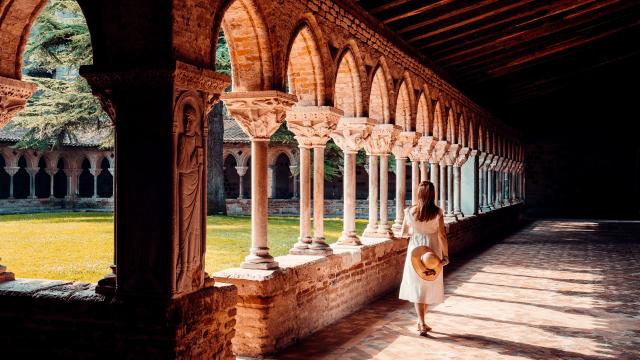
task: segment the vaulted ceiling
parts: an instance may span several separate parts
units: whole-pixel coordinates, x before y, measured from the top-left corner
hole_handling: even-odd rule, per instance
[[[538,106],[545,101],[551,101],[584,91],[587,84],[593,92],[597,87],[612,87],[612,77],[637,76],[640,57],[640,0],[441,0],[437,1],[419,0],[359,0],[359,5],[443,70],[455,84],[479,103],[503,118],[513,118]]]

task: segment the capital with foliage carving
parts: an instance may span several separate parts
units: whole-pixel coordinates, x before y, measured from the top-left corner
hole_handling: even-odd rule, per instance
[[[467,147],[464,147],[460,149],[456,158],[453,165],[456,167],[460,167],[465,164],[471,155],[473,150]]]
[[[448,152],[451,145],[446,141],[442,140],[437,142],[432,153],[430,158],[429,159],[429,163],[435,164],[439,164],[440,162],[447,153]]]
[[[364,144],[370,135],[375,123],[373,119],[362,117],[341,117],[334,132],[331,133],[331,137],[344,153],[357,153],[364,145]]]
[[[293,132],[300,147],[305,147],[324,146],[336,128],[339,121],[343,114],[343,110],[328,106],[307,106],[301,107],[295,106],[286,112],[286,119],[288,129]]]
[[[226,93],[220,98],[224,101],[228,111],[245,133],[249,136],[252,141],[268,141],[284,120],[286,115],[286,111],[290,110],[297,101],[297,97],[293,95],[278,91],[270,90],[272,91],[260,91],[238,92]]]
[[[396,159],[404,159],[408,158],[416,143],[417,145],[418,137],[416,132],[411,132],[403,131],[398,134],[395,143],[394,143],[391,151]]]
[[[28,99],[30,98],[37,87],[35,84],[0,76],[0,128],[4,127],[18,112],[25,108]]]
[[[440,162],[442,164],[449,166],[454,165],[455,162],[458,156],[461,146],[458,144],[451,144],[448,149],[445,153]]]
[[[432,136],[420,136],[417,141],[416,145],[412,149],[409,155],[410,161],[427,161],[431,156],[433,150],[437,142]]]
[[[400,132],[400,127],[392,124],[378,124],[373,127],[371,134],[364,145],[366,151],[368,155],[385,155],[390,153],[397,136]]]

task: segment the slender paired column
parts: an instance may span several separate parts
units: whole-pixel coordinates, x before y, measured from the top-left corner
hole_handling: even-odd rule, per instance
[[[438,141],[435,145],[429,160],[431,164],[431,180],[434,184],[436,197],[436,203],[439,203],[441,208],[445,211],[446,189],[446,166],[442,161],[445,156],[448,153],[450,146],[446,141]]]
[[[246,174],[248,167],[246,166],[236,166],[235,168],[239,177],[239,192],[238,199],[243,199],[244,197],[244,181],[243,179]]]
[[[100,168],[93,168],[89,170],[93,176],[94,182],[94,186],[92,199],[93,198],[95,199],[98,198],[98,177],[101,172],[102,169]]]
[[[29,194],[28,198],[30,199],[34,199],[36,198],[35,189],[35,177],[39,170],[39,168],[34,168],[28,167],[30,168],[26,168],[26,170],[29,175]]]
[[[275,182],[276,184],[275,175],[275,165],[269,165],[268,168],[267,175],[268,181],[267,188],[268,194],[268,198],[275,198]]]
[[[424,160],[422,161],[420,161],[420,182],[429,179],[428,174],[428,161]]]
[[[442,174],[443,177],[446,182],[446,185],[442,193],[445,200],[442,208],[445,212],[447,217],[454,217],[454,209],[453,205],[454,201],[454,186],[453,165],[456,161],[458,155],[460,151],[460,144],[451,144],[441,160],[441,164],[444,164],[446,169],[446,177]]]
[[[440,176],[439,177],[439,207],[448,215],[446,206],[447,190],[447,165],[441,161],[439,165]]]
[[[369,237],[379,237],[392,238],[393,234],[388,223],[388,165],[387,158],[399,133],[399,128],[392,124],[379,124],[374,126],[370,135],[364,145],[366,151],[369,156],[369,223],[363,235]],[[380,192],[380,202],[378,208],[377,193]],[[377,223],[379,213],[381,222]],[[381,165],[378,169],[378,161]]]
[[[396,214],[395,221],[392,227],[393,232],[397,235],[401,230],[404,219],[404,211],[406,203],[406,162],[414,146],[417,143],[416,132],[400,132],[397,137],[392,148],[396,163],[396,201],[395,212]],[[413,175],[413,161],[412,163],[412,201],[415,195],[417,187]]]
[[[300,177],[301,181],[300,188],[300,239],[290,251],[290,254],[328,255],[332,253],[331,247],[326,243],[324,235],[324,150],[330,135],[336,128],[338,122],[343,112],[336,108],[325,106],[308,106],[300,107],[296,106],[287,111],[286,118],[289,130],[294,133],[300,148]],[[314,233],[312,238],[310,235],[310,163],[309,150],[313,148],[313,164],[314,168],[313,185],[313,217]]]
[[[57,169],[55,168],[46,168],[46,171],[50,178],[50,194],[49,198],[52,199],[55,197],[54,194],[54,177],[56,173]]]
[[[419,161],[417,161],[411,160],[411,173],[412,199],[411,201],[412,205],[415,205],[417,201],[417,192],[418,186],[420,182],[420,176]]]
[[[454,217],[454,182],[453,165],[447,165],[447,215]]]
[[[356,154],[371,134],[375,122],[371,119],[362,117],[350,118],[343,117],[339,121],[335,131],[330,135],[336,144],[342,149],[344,156],[343,201],[344,199],[343,220],[343,231],[337,243],[338,245],[351,246],[357,246],[362,244],[356,233],[355,221],[356,205],[356,174],[355,170],[356,164]]]
[[[293,191],[292,199],[297,199],[299,198],[298,187],[299,165],[292,165],[289,167],[292,175],[292,179]]]
[[[15,198],[14,191],[14,178],[15,174],[19,171],[20,167],[15,167],[7,166],[6,168],[5,166],[5,171],[9,174],[10,178],[9,195],[9,199],[13,199]]]
[[[279,265],[269,253],[267,230],[268,226],[268,166],[267,162],[268,154],[268,145],[271,135],[278,129],[285,118],[286,112],[294,105],[297,100],[295,96],[277,91],[259,91],[251,92],[227,93],[222,96],[229,112],[246,134],[250,136],[251,140],[251,237],[252,245],[249,254],[241,265],[242,268],[253,269],[276,269]]]
[[[461,167],[465,164],[469,157],[472,149],[465,147],[459,150],[458,155],[455,160],[453,166],[453,189],[453,200],[454,206],[453,215],[459,218],[465,215],[461,211],[461,200],[462,196],[461,191],[461,186],[462,182],[461,177]]]

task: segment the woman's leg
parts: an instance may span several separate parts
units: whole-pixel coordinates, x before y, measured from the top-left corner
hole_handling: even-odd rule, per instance
[[[422,319],[423,322],[426,323],[426,317],[428,310],[428,304],[420,304],[423,306],[422,313],[423,314]]]
[[[424,325],[425,311],[425,306],[423,306],[427,304],[415,303],[414,303],[418,319],[418,323],[422,325],[423,323]]]

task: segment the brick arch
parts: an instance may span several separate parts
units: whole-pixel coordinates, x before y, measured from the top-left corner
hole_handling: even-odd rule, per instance
[[[274,73],[272,50],[268,30],[257,6],[253,0],[235,0],[227,8],[222,21],[222,25],[229,49],[232,69],[232,81],[233,91],[249,91],[270,89],[273,85]]]
[[[416,114],[416,126],[415,131],[424,135],[429,135],[431,130],[430,127],[429,114],[431,113],[429,103],[430,105],[431,100],[426,97],[424,92],[422,92],[419,97],[417,105]]]
[[[483,152],[487,152],[486,145],[486,139],[483,125],[480,122],[478,125],[478,149]]]
[[[237,150],[231,151],[233,150],[225,149],[223,152],[223,161],[227,161],[225,160],[230,156],[231,156],[235,159],[236,165],[237,166],[243,166],[242,164],[243,162],[241,156],[238,155]]]
[[[416,123],[415,119],[412,115],[411,97],[410,92],[411,87],[408,86],[406,80],[403,80],[399,88],[397,97],[395,115],[395,123],[401,127],[403,131],[415,131],[416,127]]]
[[[271,166],[275,165],[277,160],[280,156],[284,154],[289,160],[290,165],[292,166],[297,165],[297,161],[295,155],[291,149],[285,148],[281,148],[274,151],[270,151],[269,154],[268,165]]]
[[[32,26],[41,12],[47,4],[48,0],[22,0],[18,1],[4,0],[0,0],[0,42],[0,76],[17,79],[21,79],[22,73],[23,54]]]
[[[383,59],[381,59],[381,63],[376,69],[370,86],[369,107],[369,118],[376,120],[377,123],[381,124],[390,122],[391,112],[390,114],[389,88],[386,75],[389,73],[385,69]]]
[[[447,128],[446,135],[446,139],[449,143],[454,144],[459,142],[457,131],[457,120],[456,115],[454,109],[450,107],[447,112],[447,117],[446,124]]]
[[[434,114],[433,119],[433,125],[432,136],[440,140],[445,140],[445,130],[444,115],[445,117],[444,107],[440,99],[435,104],[433,114]]]
[[[326,88],[325,65],[328,62],[323,61],[323,57],[319,49],[317,38],[307,23],[303,22],[293,34],[289,49],[287,68],[287,74],[289,89],[290,92],[298,97],[298,101],[297,105],[304,106],[325,105],[326,93]]]
[[[335,79],[334,94],[334,106],[343,111],[345,117],[355,117],[362,116],[363,111],[362,94],[362,79],[357,58],[351,46],[348,46],[343,52],[339,58]]]
[[[472,111],[468,111],[466,119],[468,138],[468,147],[474,149],[478,150],[477,136],[478,130],[475,116]]]
[[[458,118],[458,124],[457,128],[458,138],[458,142],[461,146],[466,147],[468,147],[468,137],[467,130],[468,126],[466,122],[467,121],[465,116],[461,113]]]

